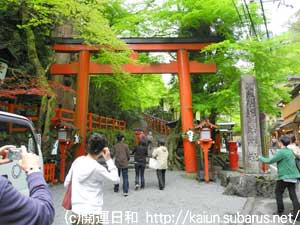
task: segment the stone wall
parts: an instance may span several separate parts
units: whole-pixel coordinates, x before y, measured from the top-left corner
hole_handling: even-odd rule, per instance
[[[221,182],[221,185],[225,187],[224,194],[229,195],[235,195],[243,197],[274,197],[274,193],[276,180],[276,175],[266,174],[262,175],[260,174],[254,175],[256,174],[244,174],[239,172],[229,171],[221,171],[217,174]]]

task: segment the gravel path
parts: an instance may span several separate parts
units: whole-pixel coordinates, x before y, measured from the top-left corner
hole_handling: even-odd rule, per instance
[[[104,201],[105,221],[108,224],[134,224],[141,225],[164,224],[180,225],[199,224],[225,224],[220,222],[218,223],[215,218],[224,215],[231,215],[242,211],[244,205],[247,199],[239,197],[222,195],[223,187],[217,184],[212,182],[208,184],[199,182],[185,177],[183,171],[167,171],[166,178],[166,188],[162,191],[158,189],[156,174],[154,170],[147,169],[145,172],[146,187],[142,190],[134,191],[134,170],[129,170],[129,178],[130,188],[128,197],[123,197],[122,192],[116,193],[113,192],[113,185],[107,181],[104,188]],[[65,225],[65,212],[60,205],[64,192],[62,184],[51,187],[55,203],[56,215],[54,225]],[[209,216],[214,214],[215,217]]]

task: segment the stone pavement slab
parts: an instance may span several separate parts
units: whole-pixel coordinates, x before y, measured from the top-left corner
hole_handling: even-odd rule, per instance
[[[291,200],[287,197],[288,198],[284,198],[285,211],[284,215],[280,218],[277,217],[279,216],[273,216],[273,213],[277,211],[276,201],[275,198],[271,199],[272,198],[252,198],[251,201],[251,206],[248,208],[250,209],[248,213],[250,215],[266,215],[263,217],[259,217],[264,219],[265,224],[260,222],[264,222],[259,220],[251,224],[254,225],[264,224],[279,225],[300,225],[300,222],[290,218],[288,215],[290,211],[293,207],[292,206]],[[299,191],[297,192],[298,196],[299,196]]]
[[[108,224],[128,224],[145,225],[164,224],[179,225],[202,224],[238,224],[229,222],[230,217],[243,212],[247,198],[223,195],[224,188],[218,184],[212,182],[208,184],[184,177],[184,171],[167,171],[166,176],[166,187],[163,191],[159,190],[156,175],[156,171],[148,169],[145,172],[145,181],[146,185],[145,189],[134,191],[134,178],[135,174],[133,169],[129,171],[129,180],[130,188],[128,197],[123,197],[122,192],[116,193],[113,192],[113,185],[110,181],[105,182],[104,191],[104,205],[103,210],[105,213],[105,222]],[[54,225],[65,225],[65,211],[60,205],[65,191],[62,184],[51,187],[55,204],[56,214]]]

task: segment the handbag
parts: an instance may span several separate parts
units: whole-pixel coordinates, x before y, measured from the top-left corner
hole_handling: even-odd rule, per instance
[[[67,210],[71,210],[72,208],[71,198],[72,192],[72,177],[67,187],[67,189],[64,196],[62,203],[62,207],[66,209]]]
[[[149,168],[154,169],[159,169],[159,164],[158,160],[157,160],[153,158],[149,158]]]

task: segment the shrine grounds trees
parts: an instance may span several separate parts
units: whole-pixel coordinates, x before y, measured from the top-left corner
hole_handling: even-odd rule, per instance
[[[190,58],[216,63],[218,70],[216,75],[195,75],[191,76],[193,96],[193,110],[201,112],[201,117],[208,117],[214,123],[223,119],[233,119],[237,124],[237,132],[239,132],[239,119],[240,109],[239,84],[240,76],[248,74],[254,75],[258,81],[259,110],[270,115],[279,115],[278,102],[283,99],[288,100],[288,89],[283,85],[287,80],[287,75],[298,74],[300,69],[299,60],[300,47],[299,39],[295,33],[299,27],[296,22],[293,27],[294,33],[293,38],[286,34],[279,36],[272,36],[272,32],[266,30],[263,11],[258,1],[252,1],[246,5],[245,1],[227,0],[223,1],[207,0],[181,0],[177,1],[169,0],[162,3],[158,1],[144,2],[127,8],[136,13],[136,17],[130,15],[121,20],[114,20],[113,28],[126,35],[176,37],[188,37],[201,38],[209,36],[224,36],[224,41],[215,45],[211,45],[204,51],[194,54],[190,54]],[[171,81],[171,87],[168,94],[164,99],[169,101],[171,108],[179,109],[177,77],[175,75]],[[128,29],[120,30],[122,26]]]
[[[256,76],[258,84],[260,111],[273,115],[278,114],[277,102],[287,98],[287,90],[281,84],[285,82],[288,74],[297,74],[299,70],[299,39],[291,40],[290,36],[285,34],[268,38],[264,24],[264,20],[261,5],[253,1],[246,5],[241,1],[227,0],[223,1],[207,0],[183,0],[175,1],[169,0],[162,4],[156,3],[149,4],[145,1],[131,10],[137,13],[138,21],[133,19],[123,20],[113,27],[120,28],[122,24],[135,23],[134,29],[123,31],[125,33],[149,36],[154,35],[202,38],[209,36],[224,36],[224,42],[208,46],[206,50],[200,53],[190,54],[190,57],[202,61],[216,62],[218,70],[217,75],[192,75],[193,105],[194,111],[200,111],[202,116],[209,117],[213,123],[221,116],[234,116],[239,114],[239,80],[241,75],[250,74]],[[174,85],[170,95],[176,98],[178,91]],[[176,86],[176,77],[172,81]],[[173,103],[179,102],[173,99]]]
[[[38,128],[42,133],[43,146],[49,146],[50,128],[51,122],[50,118],[54,115],[52,110],[55,105],[55,97],[50,88],[46,77],[49,64],[52,63],[51,49],[48,47],[50,34],[54,27],[62,23],[66,20],[71,20],[77,31],[78,37],[84,33],[84,37],[88,40],[103,44],[109,44],[105,41],[110,39],[110,46],[122,44],[113,34],[107,25],[106,20],[101,13],[102,3],[93,7],[88,2],[68,1],[29,1],[9,0],[7,1],[1,1],[0,5],[1,21],[3,29],[9,31],[2,36],[1,42],[8,43],[16,54],[18,59],[24,64],[29,66],[23,66],[23,73],[27,73],[36,78],[38,84],[41,89],[48,90],[48,94],[41,97],[40,102],[40,112]],[[92,31],[97,25],[103,28]],[[22,51],[17,51],[21,47]],[[98,39],[94,36],[99,35]],[[15,35],[10,35],[12,33]]]
[[[231,0],[191,0],[145,1],[133,4],[129,1],[117,0],[106,1],[102,0],[25,0],[7,0],[0,2],[0,26],[1,30],[0,43],[6,43],[13,52],[19,62],[17,70],[24,74],[36,78],[40,88],[47,90],[45,96],[38,98],[41,103],[39,128],[43,130],[43,141],[47,142],[49,131],[49,123],[56,97],[48,84],[47,77],[49,66],[54,60],[54,56],[51,50],[51,36],[56,28],[70,23],[73,30],[72,34],[74,38],[84,38],[87,43],[110,46],[97,55],[93,55],[93,60],[114,65],[117,76],[99,76],[91,78],[90,111],[110,116],[134,119],[139,112],[146,108],[159,105],[162,96],[175,110],[179,111],[179,99],[177,77],[173,76],[167,91],[159,76],[146,75],[140,76],[125,74],[121,71],[119,65],[130,61],[128,56],[130,53],[122,41],[116,37],[192,37],[201,38],[209,36],[224,36],[224,41],[215,45],[210,46],[202,52],[190,54],[191,59],[216,63],[218,70],[216,75],[195,75],[191,76],[193,95],[193,110],[201,112],[202,117],[208,117],[213,123],[221,118],[228,117],[239,119],[239,80],[241,75],[248,74],[255,75],[258,82],[258,88],[260,111],[275,115],[279,113],[276,104],[279,100],[288,99],[287,90],[281,84],[285,82],[287,75],[298,74],[300,69],[299,60],[300,49],[299,44],[299,21],[292,25],[291,34],[267,38],[261,6],[254,0],[246,6],[243,1]],[[146,54],[140,54],[138,63],[159,61],[162,59]],[[10,68],[8,76],[15,76]],[[27,98],[29,105],[33,98]],[[115,49],[124,49],[124,51],[115,51]],[[170,58],[174,57],[171,53]]]
[[[105,77],[101,80],[96,80],[92,77],[92,85],[97,88],[91,95],[94,99],[101,98],[99,102],[92,103],[91,108],[95,109],[95,113],[101,112],[103,115],[112,116],[128,116],[124,112],[134,107],[138,109],[157,103],[159,98],[158,97],[148,98],[145,93],[157,90],[162,94],[164,88],[161,79],[156,77],[148,79],[133,77],[123,74],[118,65],[129,61],[129,52],[124,43],[117,38],[110,26],[109,20],[105,18],[119,12],[111,9],[110,1],[94,0],[83,1],[71,0],[58,1],[56,0],[27,1],[17,0],[0,1],[1,32],[0,43],[8,43],[9,47],[16,56],[21,65],[17,69],[22,73],[35,78],[40,89],[47,90],[45,95],[39,98],[40,110],[40,116],[38,129],[42,131],[44,145],[49,140],[50,124],[50,118],[54,115],[52,110],[55,105],[56,97],[61,99],[61,96],[55,96],[48,83],[47,76],[50,64],[54,62],[54,56],[51,50],[51,36],[56,28],[70,23],[74,29],[73,34],[73,38],[83,38],[87,44],[91,43],[106,46],[99,54],[93,56],[93,60],[113,64],[115,70],[120,76]],[[30,104],[32,99],[28,97],[25,103]],[[9,71],[8,76],[14,76],[13,72]],[[154,85],[153,89],[149,90],[150,84]],[[115,51],[115,49],[123,49],[123,51]]]

